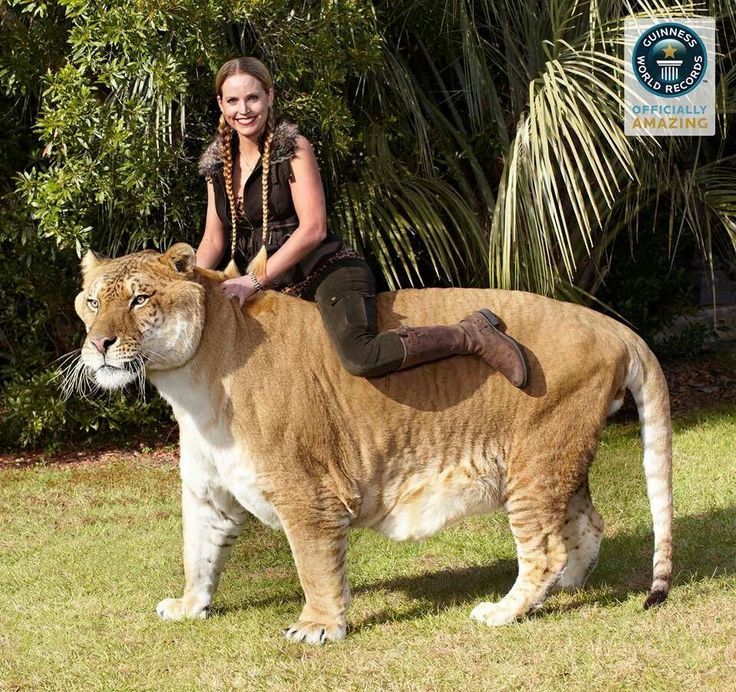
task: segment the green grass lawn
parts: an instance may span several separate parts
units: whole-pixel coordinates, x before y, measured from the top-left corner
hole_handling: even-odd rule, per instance
[[[353,599],[348,640],[318,648],[286,642],[281,631],[299,615],[302,596],[285,537],[253,520],[245,530],[224,573],[211,620],[180,623],[159,622],[154,609],[161,597],[179,596],[183,583],[178,473],[173,461],[163,463],[144,453],[84,466],[41,464],[23,468],[0,467],[0,689],[162,690],[227,689],[511,689],[523,687],[551,689],[735,689],[736,681],[736,412],[725,409],[691,413],[675,422],[676,578],[667,603],[646,613],[641,609],[651,577],[652,536],[636,425],[610,425],[591,473],[594,502],[606,521],[606,534],[598,567],[585,591],[551,597],[538,615],[514,625],[489,630],[469,620],[469,612],[479,600],[500,598],[512,584],[516,570],[513,541],[503,515],[475,518],[420,544],[398,544],[366,530],[352,534],[349,561]]]

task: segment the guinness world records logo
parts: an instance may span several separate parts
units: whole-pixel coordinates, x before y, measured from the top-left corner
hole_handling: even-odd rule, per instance
[[[680,97],[694,90],[701,81],[706,71],[707,61],[707,52],[703,41],[694,30],[682,24],[673,22],[664,22],[647,29],[638,39],[633,50],[632,61],[634,73],[638,82],[649,92],[661,97],[669,98]]]

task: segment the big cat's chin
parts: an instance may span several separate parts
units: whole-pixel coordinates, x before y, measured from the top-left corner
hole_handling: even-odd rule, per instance
[[[94,379],[101,388],[108,390],[116,390],[121,389],[137,379],[137,374],[129,370],[104,365],[94,372]]]

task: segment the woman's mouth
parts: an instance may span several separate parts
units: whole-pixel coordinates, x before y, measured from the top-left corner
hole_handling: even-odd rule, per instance
[[[241,126],[246,127],[250,126],[254,124],[258,116],[256,114],[251,116],[247,116],[239,117],[235,118],[236,123],[237,123]]]

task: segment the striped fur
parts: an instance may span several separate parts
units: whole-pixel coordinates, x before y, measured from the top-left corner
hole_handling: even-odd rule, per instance
[[[627,385],[636,403],[640,422],[643,453],[643,462],[654,529],[655,548],[653,562],[653,581],[649,597],[645,603],[645,609],[664,601],[669,591],[672,572],[672,532],[673,512],[672,489],[672,437],[669,401],[665,379],[659,364],[649,349],[638,343],[628,372]]]
[[[75,304],[88,329],[81,359],[102,387],[115,388],[125,384],[126,363],[146,361],[146,375],[171,405],[180,427],[185,584],[183,597],[161,601],[157,609],[162,618],[206,617],[224,565],[247,512],[286,533],[306,599],[304,610],[286,634],[289,639],[317,644],[346,636],[349,595],[346,568],[347,531],[354,527],[370,527],[396,539],[422,539],[467,516],[505,509],[517,547],[519,572],[511,591],[497,602],[480,602],[470,616],[487,625],[507,624],[540,607],[551,590],[580,588],[596,564],[604,525],[591,500],[586,476],[608,413],[616,408],[627,388],[632,391],[640,412],[646,477],[655,533],[654,578],[646,608],[665,599],[672,574],[671,436],[667,388],[658,363],[646,345],[626,327],[591,310],[525,293],[487,290],[410,290],[378,295],[379,327],[452,323],[477,307],[488,306],[503,317],[508,329],[524,345],[530,368],[530,385],[520,392],[476,357],[458,357],[370,380],[351,376],[340,367],[313,304],[268,290],[241,309],[225,300],[219,285],[224,275],[193,268],[193,249],[180,243],[163,255],[148,252],[109,261],[89,255],[84,264],[84,287]],[[133,297],[143,286],[152,294],[145,304],[133,308]],[[105,355],[93,344],[111,343]]]

